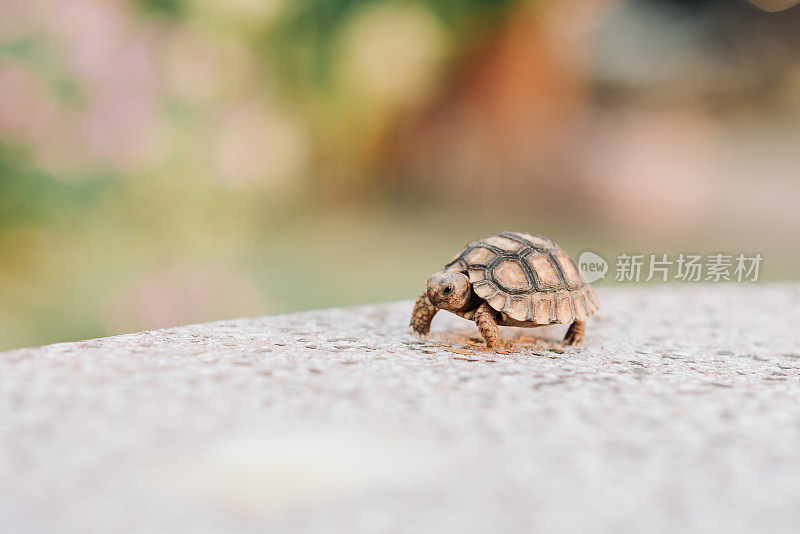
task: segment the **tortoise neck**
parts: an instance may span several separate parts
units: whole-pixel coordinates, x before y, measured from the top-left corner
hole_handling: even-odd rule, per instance
[[[466,305],[462,308],[457,311],[465,312],[470,311],[478,308],[482,304],[483,300],[476,294],[471,287],[469,297]]]

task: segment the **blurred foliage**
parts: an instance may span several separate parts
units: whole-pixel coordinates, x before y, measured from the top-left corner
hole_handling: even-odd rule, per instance
[[[299,91],[301,95],[307,90],[332,90],[333,72],[339,50],[337,41],[344,27],[364,8],[384,3],[374,0],[297,0],[284,14],[273,21],[264,33],[264,46],[271,65],[275,66],[281,75],[281,80],[291,92]],[[427,0],[423,3],[442,22],[453,36],[461,41],[457,48],[474,45],[476,35],[496,26],[507,13],[514,0]],[[370,43],[362,43],[363,47],[369,47]]]
[[[153,14],[164,15],[178,18],[186,15],[186,3],[182,0],[131,0],[143,14],[149,15]]]
[[[0,144],[0,224],[6,232],[23,225],[43,224],[48,225],[58,222],[59,216],[66,213],[76,216],[96,202],[101,194],[114,187],[114,183],[100,177],[83,181],[77,184],[67,184],[58,180],[51,175],[32,166],[28,157],[21,153],[22,149],[14,150],[8,146]]]

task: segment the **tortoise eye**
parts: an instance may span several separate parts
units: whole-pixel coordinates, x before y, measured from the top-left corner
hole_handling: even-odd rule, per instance
[[[442,294],[446,295],[450,294],[453,290],[452,286],[446,286],[443,290]]]

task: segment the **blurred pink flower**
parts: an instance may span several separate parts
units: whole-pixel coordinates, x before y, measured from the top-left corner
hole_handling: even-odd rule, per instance
[[[72,167],[90,168],[97,165],[113,164],[125,171],[146,164],[153,151],[157,133],[158,80],[153,61],[157,43],[155,33],[134,16],[128,3],[120,0],[60,0],[54,3],[32,1],[21,7],[17,4],[16,18],[27,21],[20,35],[25,36],[26,32],[36,36],[37,54],[44,57],[37,60],[38,81],[31,73],[21,74],[18,67],[5,75],[4,86],[0,91],[6,102],[0,106],[0,126],[6,134],[29,143],[39,163],[50,170],[68,170]],[[84,104],[61,100],[54,89],[46,85],[58,78],[75,79]]]
[[[33,142],[37,139],[53,125],[53,120],[58,114],[58,109],[54,101],[50,99],[40,79],[28,68],[20,64],[8,63],[0,68],[0,134],[26,142]]]
[[[215,40],[207,33],[196,28],[183,26],[174,29],[168,36],[163,53],[159,60],[166,89],[170,94],[187,101],[208,101],[219,94],[223,86],[230,83],[231,73],[239,70],[239,62],[230,60],[230,56],[235,54],[224,54],[233,47],[225,47],[225,43]],[[240,55],[247,55],[240,48]]]
[[[153,32],[130,13],[128,3],[117,0],[61,0],[52,16],[66,47],[66,60],[73,71],[80,79],[87,98],[87,105],[81,126],[84,144],[95,158],[129,167],[145,163],[155,134],[158,84],[154,61],[157,43]]]
[[[124,289],[113,304],[108,317],[108,328],[112,331],[133,331],[262,313],[267,311],[257,287],[241,272],[225,266],[180,263],[161,266]]]
[[[30,26],[31,13],[35,0],[3,0],[0,3],[0,12],[3,14],[0,17],[0,38],[5,39],[13,38],[18,36]]]
[[[594,199],[594,205],[603,210],[602,215],[615,227],[631,235],[650,237],[682,238],[696,230],[713,199],[711,193],[718,176],[719,152],[715,131],[699,117],[640,112],[618,115],[611,121],[602,121],[585,146],[584,175],[588,185],[586,196]]]
[[[307,140],[297,123],[275,111],[270,112],[255,102],[247,102],[226,109],[215,121],[210,153],[213,172],[223,181],[234,184],[241,184],[259,181],[274,186],[288,186],[294,182],[307,163],[308,151]]]

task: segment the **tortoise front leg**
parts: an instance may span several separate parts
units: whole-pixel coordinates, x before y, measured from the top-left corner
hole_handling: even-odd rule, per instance
[[[581,343],[583,341],[585,332],[585,321],[576,320],[571,324],[566,333],[564,340],[565,343],[569,345],[573,345]]]
[[[425,291],[418,298],[415,303],[410,323],[410,326],[414,332],[420,335],[426,335],[429,333],[432,320],[438,309],[430,302]]]
[[[482,336],[485,340],[488,348],[492,348],[499,342],[499,329],[491,309],[487,303],[484,303],[475,311],[474,320]]]

